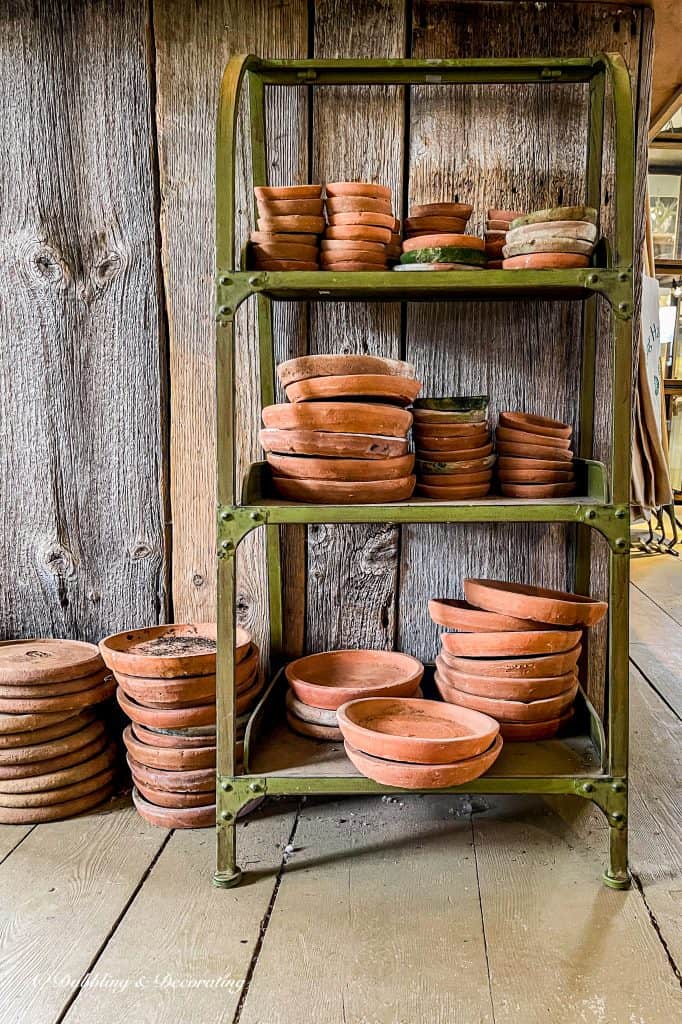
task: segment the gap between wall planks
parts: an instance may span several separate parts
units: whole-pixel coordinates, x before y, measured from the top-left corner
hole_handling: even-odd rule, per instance
[[[0,19],[0,119],[8,130],[0,155],[0,293],[0,368],[3,384],[0,396],[0,498],[2,525],[0,536],[0,635],[10,638],[41,635],[68,636],[95,641],[111,631],[163,621],[166,615],[165,543],[164,340],[159,311],[160,276],[157,264],[154,167],[151,140],[150,50],[146,7],[130,0],[107,3],[12,4]]]

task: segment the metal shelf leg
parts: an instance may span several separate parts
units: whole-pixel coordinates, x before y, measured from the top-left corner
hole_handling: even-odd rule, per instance
[[[609,830],[609,865],[603,876],[603,881],[605,885],[613,889],[622,890],[628,889],[631,884],[631,877],[628,866],[628,831],[627,826],[620,826],[610,823]]]

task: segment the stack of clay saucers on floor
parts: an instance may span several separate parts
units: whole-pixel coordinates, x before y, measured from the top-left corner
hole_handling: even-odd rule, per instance
[[[302,271],[319,269],[319,237],[324,229],[322,187],[315,185],[283,187],[255,187],[259,215],[258,229],[250,235],[253,268],[274,271]]]
[[[390,261],[394,261],[399,254],[400,226],[392,211],[391,189],[384,185],[362,182],[336,182],[327,184],[325,204],[328,224],[321,247],[321,260],[323,269],[331,271],[373,271],[386,269]]]
[[[38,639],[0,642],[0,823],[30,824],[66,818],[95,807],[111,796],[114,789],[116,750],[93,707],[113,695],[115,684],[107,671],[95,645],[71,640]]]
[[[163,827],[209,827],[215,820],[216,712],[216,629],[214,624],[175,624],[135,630],[108,637],[99,644],[103,657],[116,676],[118,702],[132,723],[124,732],[129,766],[134,780],[133,800],[138,811],[146,820]],[[237,629],[235,660],[237,760],[241,761],[243,753],[243,736],[249,713],[257,701],[262,688],[258,649],[244,630]]]
[[[567,269],[588,267],[597,239],[597,210],[583,205],[539,210],[516,218],[510,224],[503,250],[503,269]]]
[[[324,652],[303,657],[289,663],[285,671],[289,687],[286,700],[286,711],[289,727],[295,732],[306,737],[333,742],[342,740],[337,717],[337,710],[341,705],[362,697],[411,697],[417,694],[421,696],[420,684],[424,669],[422,663],[407,655],[389,651],[352,649]]]
[[[465,233],[466,225],[472,211],[471,205],[456,203],[434,203],[412,207],[409,218],[405,220],[405,237],[402,244],[402,254],[396,270],[483,270],[486,264],[485,245],[483,239]]]
[[[570,718],[578,687],[577,670],[581,647],[582,629],[598,623],[608,610],[605,603],[575,594],[497,581],[464,580],[465,601],[433,600],[428,603],[433,622],[459,632],[441,634],[442,650],[436,661],[436,685],[445,701],[490,715],[500,722],[504,740],[536,740],[552,738]]]
[[[413,416],[405,407],[413,401],[420,388],[411,364],[372,356],[325,355],[301,357],[278,365],[278,375],[289,402],[266,407],[262,413],[265,427],[259,436],[271,468],[274,489],[283,498],[291,501],[348,504],[398,501],[410,497],[414,489],[414,456],[408,453],[407,436]]]
[[[443,500],[463,500],[484,497],[490,492],[493,466],[495,461],[490,429],[487,418],[488,396],[475,397],[427,398],[416,400],[413,409],[414,424],[413,429],[416,453],[417,493],[425,497]]]
[[[506,235],[512,221],[517,218],[523,216],[520,212],[495,209],[488,209],[484,235],[485,243],[485,251],[487,259],[487,270],[502,269],[503,250],[506,240]]]
[[[495,442],[498,455],[497,469],[501,493],[507,497],[543,499],[565,497],[575,493],[575,479],[571,444],[572,428],[562,422],[545,417],[518,412],[506,411],[500,413],[495,434]]]

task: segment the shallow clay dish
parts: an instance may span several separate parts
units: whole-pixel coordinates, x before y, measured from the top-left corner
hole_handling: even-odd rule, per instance
[[[499,415],[499,424],[505,427],[558,438],[570,438],[572,431],[571,426],[550,418],[514,411],[502,411]]]
[[[347,196],[329,196],[325,201],[327,213],[331,215],[336,215],[366,211],[385,214],[388,220],[388,226],[392,228],[394,219],[391,210],[391,204],[389,200],[381,197],[361,196],[345,195]]]
[[[507,259],[538,253],[568,253],[589,256],[593,252],[594,244],[578,238],[572,238],[541,236],[541,237],[501,245],[497,251]]]
[[[159,807],[144,798],[137,789],[133,787],[132,794],[133,802],[140,816],[155,826],[174,829],[179,828],[208,828],[215,825],[216,817],[216,808],[215,803],[206,806],[174,808]]]
[[[520,211],[513,211],[495,208],[489,208],[487,211],[487,220],[498,220],[503,222],[508,225],[515,220],[526,216]]]
[[[318,239],[317,235],[308,233],[291,233],[263,232],[255,231],[250,234],[250,241],[256,244],[293,244],[311,247],[317,250],[318,246]]]
[[[359,459],[382,460],[407,455],[408,445],[407,439],[366,433],[328,432],[320,430],[292,430],[262,429],[259,434],[259,442],[266,452],[275,452],[281,454],[303,455]]]
[[[491,468],[496,460],[496,455],[492,453],[484,457],[468,460],[459,460],[445,461],[416,459],[416,471],[423,481],[428,476],[454,475],[461,473],[481,472]]]
[[[141,780],[135,779],[135,787],[139,794],[146,800],[158,807],[176,809],[198,807],[205,807],[213,805],[215,797],[213,792],[183,793],[166,791],[145,785]]]
[[[391,502],[405,500],[413,494],[416,481],[416,476],[413,475],[393,480],[338,481],[310,479],[295,479],[278,476],[272,476],[273,484],[277,493],[286,500],[327,504],[358,504]]]
[[[392,231],[393,227],[394,219],[392,215],[385,212],[387,206],[383,206],[376,211],[358,210],[345,212],[333,213],[328,215],[329,226],[360,225],[373,225],[387,228]]]
[[[262,198],[257,200],[259,213],[262,217],[292,215],[322,215],[324,204],[322,198],[268,199]]]
[[[461,673],[478,676],[501,677],[509,676],[520,679],[532,678],[555,677],[574,672],[582,648],[579,643],[569,650],[546,655],[537,655],[521,658],[497,657],[493,658],[473,657],[455,655],[445,649],[442,656],[448,666]]]
[[[499,424],[496,430],[496,439],[519,444],[542,445],[549,443],[539,438],[542,436],[536,433],[505,427]],[[571,447],[571,438],[569,436],[565,438],[553,438],[551,442],[551,447],[567,450]]]
[[[133,734],[140,742],[158,747],[175,748],[200,748],[208,746],[216,746],[216,732],[214,728],[211,734],[193,735],[187,732],[152,729],[133,722],[131,726]]]
[[[340,707],[337,713],[340,728],[345,740],[358,750],[380,758],[424,764],[445,764],[476,756],[489,749],[499,732],[499,724],[487,716],[435,701],[404,698],[368,698],[348,702]]]
[[[350,182],[342,182],[336,182],[326,183],[325,188],[326,195],[329,197],[340,196],[359,196],[387,200],[391,199],[391,189],[387,186],[375,183],[358,181]]]
[[[379,461],[366,459],[300,457],[288,455],[281,455],[269,453],[267,460],[276,476],[308,479],[353,481],[394,479],[403,478],[411,474],[414,467],[414,455],[409,454]]]
[[[525,224],[532,224],[558,220],[585,221],[596,224],[598,213],[596,209],[588,206],[561,206],[552,208],[547,208],[529,213],[520,215],[512,220],[511,225],[512,230]]]
[[[321,254],[320,261],[324,268],[329,267],[333,269],[334,265],[346,262],[360,262],[368,264],[374,264],[382,268],[386,265],[386,254],[385,248],[381,253],[373,250],[357,249],[342,249],[331,251],[326,251]]]
[[[574,482],[547,484],[523,484],[502,482],[500,488],[503,495],[515,498],[530,498],[535,499],[565,497],[575,493],[576,487]]]
[[[8,765],[0,765],[0,791],[16,791],[15,786],[38,776],[45,778],[50,774],[68,768],[88,762],[101,753],[107,745],[108,741],[106,734],[102,734],[76,750],[36,762]],[[26,788],[30,789],[35,787],[29,784]],[[37,788],[48,788],[42,784]]]
[[[589,256],[568,253],[537,252],[530,254],[506,258],[501,262],[504,270],[527,269],[566,269],[583,268],[589,266]]]
[[[420,382],[404,376],[372,374],[353,374],[351,375],[325,376],[298,381],[287,386],[286,393],[288,401],[296,403],[322,399],[331,400],[350,397],[367,398],[374,398],[403,405],[410,405],[418,394],[421,387]]]
[[[115,687],[115,682],[112,676],[107,676],[103,681],[86,690],[54,697],[10,698],[0,698],[0,713],[15,713],[19,714],[37,712],[47,712],[65,710],[78,710],[100,703],[113,695]]]
[[[53,807],[69,801],[84,797],[93,792],[101,790],[104,786],[112,782],[116,771],[112,768],[108,768],[89,778],[54,789],[27,793],[5,794],[0,794],[0,807],[7,808],[34,808]]]
[[[413,428],[414,436],[422,440],[427,438],[437,440],[444,438],[460,441],[467,446],[475,446],[479,437],[486,438],[490,436],[490,427],[486,420],[470,423],[462,422],[448,423],[425,423],[419,417],[419,422],[415,421]]]
[[[310,261],[301,261],[266,259],[256,257],[253,262],[253,269],[271,271],[278,271],[282,272],[289,271],[315,271],[319,270],[319,263]]]
[[[96,720],[85,724],[65,735],[44,741],[0,750],[0,766],[32,764],[64,755],[80,749],[103,735],[105,730],[103,722]]]
[[[327,227],[325,234],[325,238],[335,240],[360,240],[380,242],[386,245],[390,243],[391,237],[391,233],[390,229],[371,225],[343,225]]]
[[[564,715],[544,722],[521,723],[501,722],[500,727],[501,734],[505,742],[533,742],[553,738],[563,726],[570,721],[573,716],[573,712],[570,708]]]
[[[529,679],[523,679],[501,676],[497,677],[472,675],[458,672],[450,668],[444,660],[444,656],[437,656],[436,661],[437,673],[444,688],[449,687],[467,694],[493,699],[516,701],[525,703],[556,697],[566,692],[575,683],[575,675],[570,673],[557,677],[541,677]]]
[[[362,240],[339,240],[325,238],[320,243],[320,248],[322,253],[338,251],[372,251],[386,255],[389,247],[385,243]],[[399,363],[400,361],[388,359],[384,360],[380,357],[349,355],[312,356],[300,357],[301,360],[309,359],[314,360],[320,359],[341,360],[376,361],[389,363]],[[390,370],[379,370],[359,368],[347,368],[332,371],[336,373],[342,373],[393,372]],[[414,377],[414,367],[411,372],[405,375]],[[309,376],[315,376],[322,375],[322,373],[310,373]],[[287,362],[293,363],[299,361],[295,359]]]
[[[24,747],[28,747],[64,737],[78,731],[95,720],[95,712],[91,709],[83,709],[80,713],[47,726],[33,730],[29,729],[12,733],[0,733],[0,751]]]
[[[407,789],[435,789],[459,785],[479,777],[490,768],[501,752],[503,742],[499,734],[489,749],[474,757],[463,759],[450,764],[428,765],[382,759],[359,751],[349,743],[345,742],[345,749],[349,758],[361,774],[381,784]]]
[[[292,262],[317,263],[318,257],[318,247],[293,243],[277,242],[269,243],[252,243],[252,250],[256,264],[282,260]]]
[[[475,448],[435,450],[422,451],[421,449],[417,448],[417,457],[428,460],[446,463],[452,461],[456,462],[467,461],[467,462],[480,460],[485,458],[492,453],[493,449],[492,443],[488,443]]]
[[[43,684],[64,682],[92,675],[102,670],[104,666],[96,645],[79,641],[58,639],[0,641],[0,685],[37,686]]]
[[[117,683],[127,695],[139,703],[150,706],[169,707],[191,706],[214,701],[216,688],[215,675],[206,675],[194,677],[184,677],[176,679],[158,679],[130,676],[117,672]]]
[[[548,698],[528,701],[510,700],[475,695],[456,688],[447,682],[436,672],[434,676],[437,688],[445,701],[488,714],[499,721],[530,722],[537,722],[559,717],[573,704],[578,688],[577,680],[566,692]]]
[[[216,644],[216,623],[197,624],[171,624],[134,630],[113,634],[100,641],[100,650],[107,665],[115,673],[119,671],[128,675],[155,678],[169,678],[215,674]],[[237,631],[237,648],[245,653],[251,639],[245,631]]]
[[[489,469],[459,472],[452,475],[443,474],[431,475],[426,474],[421,476],[418,484],[430,486],[436,488],[459,487],[467,485],[477,485],[488,483],[492,480],[493,470]]]
[[[376,650],[339,650],[310,655],[296,660],[288,664],[284,673],[298,700],[309,705],[334,711],[347,701],[369,696],[413,696],[420,683],[424,671],[422,663],[416,659],[402,653]]]
[[[417,485],[416,492],[425,497],[436,500],[444,501],[471,500],[484,497],[489,494],[491,486],[490,481],[482,484],[467,484],[459,486],[437,486],[421,483]]]
[[[576,220],[557,220],[524,225],[510,229],[507,233],[507,241],[511,244],[518,244],[544,241],[569,243],[578,241],[592,246],[597,238],[597,230],[596,225],[588,221]]]
[[[262,412],[263,422],[266,428],[315,430],[329,432],[343,432],[371,434],[393,437],[405,436],[412,423],[412,413],[391,405],[354,402],[331,402],[321,401],[292,404],[278,404],[265,407]]]
[[[467,434],[450,436],[424,432],[423,428],[413,428],[413,434],[416,444],[421,451],[440,451],[444,450],[455,451],[463,451],[482,446],[490,440],[490,431],[485,426],[478,430]]]
[[[574,456],[572,449],[565,449],[534,444],[517,444],[497,439],[496,444],[498,452],[503,455],[508,455],[531,459],[537,458],[572,463]]]
[[[259,218],[257,222],[258,230],[265,232],[278,232],[285,233],[290,232],[320,234],[325,230],[325,221],[322,216],[298,215],[281,216],[273,215]]]
[[[81,761],[70,764],[63,768],[47,768],[40,774],[16,776],[0,781],[0,793],[5,796],[38,792],[47,792],[51,790],[61,790],[63,786],[75,784],[87,780],[112,767],[117,758],[117,750],[115,744],[105,744],[98,751]]]
[[[527,457],[502,456],[498,458],[497,464],[498,472],[502,473],[511,470],[519,470],[527,472],[535,472],[536,470],[569,473],[573,473],[573,467],[564,460],[542,459],[538,459],[534,457],[531,462]]]
[[[134,778],[140,778],[145,784],[168,791],[191,792],[209,792],[215,790],[216,775],[215,768],[211,768],[191,770],[168,770],[149,767],[137,761],[128,753],[126,759]]]
[[[467,600],[473,605],[498,614],[506,615],[512,613],[542,622],[563,626],[593,626],[604,617],[608,609],[608,603],[573,593],[506,582],[477,579],[464,579],[464,590]]]
[[[408,252],[419,249],[430,248],[453,247],[478,250],[483,253],[485,249],[484,240],[475,236],[454,232],[426,232],[403,240],[403,252]]]
[[[43,698],[64,696],[90,690],[103,683],[110,673],[103,665],[101,669],[91,675],[61,682],[45,682],[38,685],[6,684],[0,684],[0,698],[9,699],[19,698],[24,699],[38,698],[39,702]]]
[[[426,425],[438,426],[439,430],[443,426],[463,424],[479,424],[487,421],[487,414],[486,409],[460,412],[454,411],[445,411],[416,407],[413,411],[414,420],[419,426]]]
[[[575,480],[575,475],[572,469],[564,471],[557,471],[538,469],[506,469],[498,468],[498,474],[501,481],[505,483],[526,484],[547,484],[568,483]]]
[[[322,185],[304,185],[300,186],[287,186],[283,187],[261,186],[254,187],[254,192],[257,200],[273,201],[305,199],[313,199],[322,197]]]
[[[479,609],[466,601],[451,599],[431,599],[428,603],[428,609],[430,617],[436,624],[459,631],[471,633],[481,632],[522,631],[527,631],[536,625],[525,618],[503,614],[497,614]]]
[[[308,738],[330,742],[340,742],[343,737],[338,727],[328,726],[317,723],[313,723],[299,718],[291,712],[287,712],[286,716],[288,727],[298,734]]]
[[[288,689],[286,696],[286,705],[287,711],[298,719],[311,724],[324,726],[338,729],[338,721],[336,711],[326,710],[308,705],[298,700],[292,690]]]
[[[408,235],[414,236],[422,234],[437,234],[441,233],[452,234],[464,234],[466,227],[466,220],[460,217],[434,214],[432,215],[419,215],[411,216],[405,219],[404,226]]]
[[[386,269],[386,264],[369,263],[358,261],[339,261],[327,261],[323,269],[330,272],[348,272],[381,271]]]
[[[17,808],[0,808],[0,824],[35,824],[72,817],[99,806],[113,794],[114,788],[113,782],[109,782],[100,788],[86,795],[57,804],[43,807]]]
[[[410,217],[415,218],[425,216],[439,216],[456,217],[467,221],[470,217],[473,211],[473,205],[453,202],[434,202],[436,203],[418,204],[410,207]]]
[[[181,728],[190,726],[215,724],[216,719],[216,707],[215,702],[188,708],[174,709],[150,708],[140,704],[127,696],[120,687],[116,691],[116,697],[120,707],[131,720],[145,726],[163,728]]]
[[[131,727],[127,726],[123,733],[123,742],[132,758],[148,767],[172,770],[190,770],[216,767],[216,745],[196,748],[180,748],[158,747],[148,743],[140,741],[133,733]]]
[[[19,732],[49,727],[84,713],[86,709],[76,709],[57,712],[36,712],[17,714],[0,713],[0,736],[12,736]]]
[[[453,656],[464,656],[470,659],[500,657],[505,658],[549,654],[557,654],[571,649],[581,641],[582,630],[555,630],[544,628],[536,630],[519,631],[447,633],[441,634],[442,649]]]

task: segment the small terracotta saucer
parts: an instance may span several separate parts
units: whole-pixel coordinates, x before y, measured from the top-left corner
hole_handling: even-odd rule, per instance
[[[287,711],[301,721],[311,724],[325,726],[329,728],[338,729],[338,721],[336,711],[314,707],[304,703],[297,698],[292,690],[288,688],[286,696],[286,705]]]
[[[288,233],[287,232],[321,234],[326,227],[324,217],[320,216],[292,215],[290,216],[272,216],[258,218],[257,225],[259,231]]]
[[[298,456],[268,454],[267,460],[276,476],[309,479],[353,481],[393,479],[402,478],[411,474],[414,467],[414,454],[409,454],[379,461],[366,459],[297,457]]]
[[[334,481],[313,479],[295,479],[273,475],[272,480],[276,492],[286,500],[303,503],[308,502],[327,504],[365,504],[404,501],[413,494],[416,481],[416,476],[412,475],[392,480]]]
[[[109,782],[98,789],[85,795],[50,806],[23,808],[0,808],[0,824],[36,824],[73,817],[98,806],[111,797],[114,791],[114,782]]]
[[[575,678],[573,673],[556,677],[544,677],[528,679],[522,679],[504,676],[496,677],[470,675],[451,670],[441,655],[436,660],[437,673],[441,683],[441,692],[444,696],[449,692],[448,687],[471,696],[497,700],[505,700],[525,703],[557,697],[562,694],[573,685]]]
[[[414,365],[408,362],[389,358],[366,355],[344,354],[332,354],[328,355],[313,355],[299,357],[279,363],[277,367],[277,376],[283,387],[305,379],[353,374],[374,374],[406,377],[414,379],[416,375]],[[344,246],[344,242],[329,242],[323,244]],[[353,245],[363,243],[347,243]]]
[[[83,692],[100,685],[110,676],[110,672],[102,665],[101,669],[91,675],[61,682],[45,682],[35,685],[26,685],[13,683],[0,684],[0,698],[29,700],[35,698],[40,701],[44,698],[60,697]]]
[[[493,450],[493,443],[488,443],[481,446],[473,448],[459,449],[455,448],[442,450],[428,450],[424,451],[418,448],[417,453],[417,458],[446,463],[452,461],[456,462],[467,461],[474,461],[485,458],[491,454]]]
[[[523,212],[492,208],[487,209],[487,219],[502,221],[508,225],[513,221],[524,216]]]
[[[444,461],[416,459],[416,471],[422,480],[427,476],[455,475],[459,472],[476,472],[488,469],[494,465],[496,458],[495,454],[491,454],[484,457],[467,460],[454,460]]]
[[[453,473],[435,474],[420,474],[419,485],[438,489],[442,488],[461,487],[467,484],[479,485],[485,483],[491,484],[492,479],[492,468],[487,469],[459,470]]]
[[[534,458],[547,459],[555,461],[573,462],[574,454],[571,449],[565,449],[533,444],[518,444],[497,439],[496,444],[498,452],[503,455],[510,455],[530,459]]]
[[[485,243],[485,251],[487,256],[493,259],[502,257],[503,249],[505,249],[505,243],[504,239],[491,239],[486,236]],[[514,255],[510,253],[509,255]]]
[[[0,794],[0,808],[40,808],[55,807],[69,801],[76,800],[101,789],[112,782],[115,774],[115,769],[110,767],[89,778],[53,789],[23,793],[9,794],[4,793]]]
[[[163,707],[185,707],[214,701],[216,689],[215,675],[156,680],[126,675],[120,672],[116,674],[118,684],[127,696],[143,705]]]
[[[330,197],[341,196],[356,196],[376,198],[390,201],[392,193],[389,187],[377,183],[363,182],[355,181],[357,182],[333,182],[325,184],[325,189],[326,195]]]
[[[132,794],[133,803],[140,816],[153,825],[168,829],[188,828],[189,829],[214,827],[216,820],[216,803],[207,806],[174,808],[158,807],[147,800],[139,793],[137,789],[133,787]]]
[[[132,758],[148,767],[172,770],[190,770],[208,768],[214,768],[216,763],[216,745],[202,747],[174,748],[157,746],[138,740],[133,733],[131,727],[127,726],[123,733],[123,741],[125,746]]]
[[[345,212],[331,213],[328,216],[328,221],[330,226],[358,225],[372,225],[387,228],[392,231],[394,220],[392,214],[385,212],[387,207],[383,206],[376,210],[372,210],[364,209]]]
[[[252,251],[256,260],[271,261],[280,260],[316,263],[318,259],[318,250],[316,246],[283,243],[279,243],[253,244]]]
[[[40,774],[25,775],[4,779],[0,782],[0,794],[5,797],[15,795],[33,793],[46,793],[52,790],[61,790],[64,786],[77,784],[95,777],[105,770],[109,770],[116,762],[118,754],[115,744],[106,742],[106,737],[102,743],[82,760],[73,762],[62,768],[56,767],[47,768]]]
[[[540,252],[527,255],[516,256],[509,258],[505,258],[502,262],[503,269],[508,270],[537,269],[565,269],[584,268],[589,266],[589,257],[570,253],[553,253]]]
[[[572,427],[559,421],[545,417],[518,412],[501,411],[498,420],[500,426],[546,436],[552,438],[559,438],[566,439],[571,437]],[[537,443],[550,443],[538,441]]]
[[[342,735],[338,727],[332,727],[306,721],[299,718],[288,711],[286,715],[288,725],[291,730],[305,737],[328,742],[340,742],[342,739]]]
[[[467,221],[470,217],[473,211],[473,206],[469,204],[458,203],[454,202],[433,202],[435,203],[417,204],[410,207],[410,217],[413,218],[427,216],[438,216],[455,217]]]
[[[120,687],[116,690],[116,697],[120,707],[131,720],[145,726],[163,728],[181,728],[190,726],[214,724],[216,720],[216,703],[210,703],[193,707],[180,709],[163,709],[146,707],[127,697]]]
[[[332,254],[339,251],[350,252],[358,251],[367,252],[373,252],[386,256],[390,246],[385,243],[364,240],[336,239],[324,238],[320,243],[321,255]],[[374,372],[359,370],[338,371],[341,372]],[[329,356],[341,360],[344,356]],[[301,358],[322,358],[313,356]],[[368,360],[375,357],[366,356]],[[356,359],[363,359],[359,355]],[[295,362],[294,359],[288,362]],[[387,362],[394,362],[392,359]]]
[[[580,239],[541,236],[537,238],[512,243],[506,242],[500,249],[501,254],[507,259],[538,253],[554,253],[575,254],[583,256],[590,256],[594,249],[594,244]]]
[[[498,218],[486,218],[486,230],[495,232],[500,231],[506,232],[509,228],[511,221]]]
[[[322,185],[303,185],[299,186],[273,187],[271,186],[258,186],[253,189],[257,200],[274,201],[304,199],[316,199],[322,196]]]
[[[441,634],[442,649],[449,654],[456,656],[465,656],[469,658],[516,657],[549,654],[557,654],[571,649],[581,641],[582,630],[555,630],[545,628],[536,630],[519,631],[448,633]]]
[[[362,240],[379,242],[387,244],[391,241],[391,231],[387,228],[369,225],[345,225],[343,226],[331,226],[326,228],[325,235],[325,239],[338,240]]]
[[[501,481],[506,483],[527,484],[550,484],[567,483],[575,480],[575,475],[572,469],[564,471],[557,471],[537,469],[502,469],[498,467],[498,475]]]
[[[309,655],[289,663],[285,670],[286,677],[298,700],[308,705],[334,711],[347,701],[368,696],[412,696],[419,685],[424,671],[422,663],[407,655],[396,652],[376,650],[341,650]]]
[[[361,774],[381,784],[406,789],[430,789],[447,788],[463,784],[481,776],[491,767],[501,752],[503,743],[499,734],[489,749],[481,754],[448,764],[428,765],[382,759],[359,751],[348,742],[344,744],[347,755]]]
[[[139,778],[145,784],[168,791],[189,792],[210,792],[215,790],[216,772],[214,766],[205,769],[185,770],[172,770],[160,769],[147,766],[137,761],[128,752],[126,759],[134,778]]]
[[[83,709],[82,711],[70,717],[47,726],[32,730],[31,729],[10,733],[0,733],[0,751],[32,746],[64,737],[78,731],[95,720],[95,711],[91,709]]]
[[[570,244],[576,242],[587,245],[592,248],[597,239],[597,230],[596,225],[588,221],[576,220],[555,220],[523,225],[510,229],[507,233],[507,242],[511,245],[515,245],[544,242],[549,243],[566,243]]]
[[[384,267],[387,259],[386,247],[383,247],[383,251],[360,249],[342,249],[322,252],[320,256],[320,263],[323,268],[339,263],[350,262],[359,262]]]
[[[253,231],[250,235],[250,240],[252,243],[259,244],[271,245],[275,244],[298,245],[317,250],[319,245],[319,239],[316,234],[308,233],[274,232],[265,232]]]
[[[391,231],[393,227],[393,217],[390,200],[363,196],[338,196],[326,198],[325,204],[328,215],[339,215],[351,213],[370,212],[384,214],[387,218],[387,226]]]
[[[379,435],[309,430],[294,430],[264,429],[259,432],[260,445],[268,452],[305,456],[334,457],[370,460],[374,461],[402,457],[407,454],[408,444],[405,438]]]
[[[520,215],[512,220],[511,225],[512,229],[528,224],[540,223],[549,221],[564,220],[579,220],[597,224],[598,212],[595,208],[585,206],[560,206],[552,208],[547,208],[529,213]]]
[[[434,676],[436,685],[443,699],[452,703],[488,714],[499,721],[536,722],[558,717],[572,705],[578,689],[577,681],[564,692],[552,697],[528,701],[508,700],[502,698],[479,696],[456,688],[442,678],[438,671]]]
[[[412,413],[394,406],[379,403],[345,402],[341,401],[335,402],[320,401],[291,404],[278,404],[265,407],[262,411],[263,424],[268,428],[318,430],[329,432],[344,432],[381,435],[391,437],[405,436],[412,423]]]
[[[34,762],[0,766],[0,791],[17,791],[16,786],[26,789],[41,788],[50,788],[48,784],[43,782],[48,776],[67,768],[88,762],[101,753],[108,746],[108,737],[103,733],[94,739],[75,750],[57,756]],[[37,787],[31,782],[26,782],[37,776],[41,776],[41,784]]]
[[[115,686],[115,681],[112,676],[107,676],[103,681],[86,690],[54,697],[16,698],[0,698],[0,713],[15,713],[19,714],[37,712],[46,712],[66,710],[79,710],[103,702],[114,694]]]
[[[513,471],[533,472],[540,471],[545,471],[567,473],[573,473],[573,466],[568,464],[565,460],[542,459],[538,459],[534,457],[530,461],[527,457],[499,456],[497,462],[498,473]]]
[[[440,423],[425,423],[420,419],[414,423],[413,431],[415,438],[439,441],[443,438],[452,439],[456,439],[459,446],[460,441],[464,446],[475,447],[479,437],[486,439],[490,436],[490,427],[486,420],[478,422],[461,422],[438,424]]]
[[[262,259],[256,256],[251,269],[282,272],[295,271],[315,271],[319,270],[319,265],[317,262],[267,259]]]
[[[289,401],[295,403],[316,400],[334,400],[342,398],[375,399],[406,406],[411,404],[420,391],[421,385],[419,381],[403,376],[372,374],[350,374],[334,376],[323,376],[296,382],[286,386],[286,396]]]
[[[519,723],[505,722],[500,723],[500,730],[505,742],[534,742],[553,738],[565,724],[569,722],[573,716],[573,710],[569,709],[564,715],[544,722]]]
[[[0,641],[0,685],[38,686],[42,684],[59,683],[90,676],[102,670],[103,664],[96,645],[76,640],[46,638],[42,639]]]
[[[336,261],[326,261],[323,270],[330,272],[379,272],[386,269],[386,264],[382,265],[375,263],[368,263],[357,260],[343,261],[340,260]]]
[[[409,216],[404,223],[405,229],[409,237],[416,237],[422,234],[434,234],[438,233],[453,234],[464,234],[466,229],[466,220],[449,216],[426,215],[422,216]]]
[[[542,622],[563,626],[594,626],[606,615],[608,604],[582,595],[503,581],[476,579],[464,579],[465,598],[473,605],[498,614],[506,615],[512,612]]]
[[[154,678],[169,678],[215,674],[216,650],[216,623],[196,624],[169,624],[133,630],[110,635],[100,641],[100,650],[105,662],[110,669],[130,675]],[[245,653],[252,638],[243,630],[237,629],[237,648]]]
[[[30,743],[25,745],[0,750],[0,766],[19,766],[27,764],[33,764],[67,754],[78,750],[104,734],[105,728],[102,721],[94,720],[81,726],[65,735],[42,742]]]
[[[151,729],[133,722],[131,726],[133,734],[140,742],[159,747],[176,748],[199,748],[216,745],[216,732],[214,728],[211,734],[193,735],[188,731],[184,733],[165,730]]]
[[[542,445],[546,444],[546,439],[535,433],[515,429],[498,425],[496,429],[496,439],[513,443],[521,444]],[[551,438],[551,447],[561,448],[567,451],[571,446],[571,436],[565,438]]]
[[[323,212],[324,202],[321,198],[306,198],[277,200],[271,199],[257,199],[259,215],[264,218],[268,219],[274,216],[309,215],[321,216]]]
[[[414,421],[419,425],[436,426],[440,429],[444,426],[465,425],[478,425],[487,421],[487,414],[485,409],[458,412],[454,411],[445,411],[422,408],[414,408]]]
[[[428,603],[428,611],[433,622],[444,627],[468,633],[484,632],[485,633],[507,631],[527,631],[535,628],[535,624],[524,618],[484,611],[465,601],[452,599],[430,599]]]
[[[436,701],[405,698],[367,698],[348,702],[340,707],[337,711],[339,726],[345,740],[358,750],[380,758],[424,764],[446,764],[476,756],[489,749],[500,731],[498,723],[487,716]]]
[[[487,658],[479,656],[473,657],[455,655],[445,649],[441,654],[447,666],[457,671],[468,675],[498,677],[513,677],[518,679],[556,677],[574,672],[582,649],[579,643],[569,650],[546,655],[536,655],[525,657],[501,657]]]
[[[500,489],[504,496],[516,498],[529,498],[533,499],[567,497],[576,493],[576,486],[574,482],[547,484],[522,484],[501,482]]]
[[[215,797],[213,792],[183,793],[175,793],[144,785],[138,778],[135,782],[135,787],[138,793],[146,800],[157,807],[175,809],[203,807],[214,806]]]
[[[472,500],[488,496],[492,485],[488,482],[481,484],[467,484],[459,486],[434,486],[427,484],[417,483],[416,493],[428,498],[443,501]]]
[[[451,247],[468,248],[484,252],[485,248],[484,240],[476,236],[455,232],[433,232],[408,238],[403,241],[403,251],[407,252],[427,248]]]

